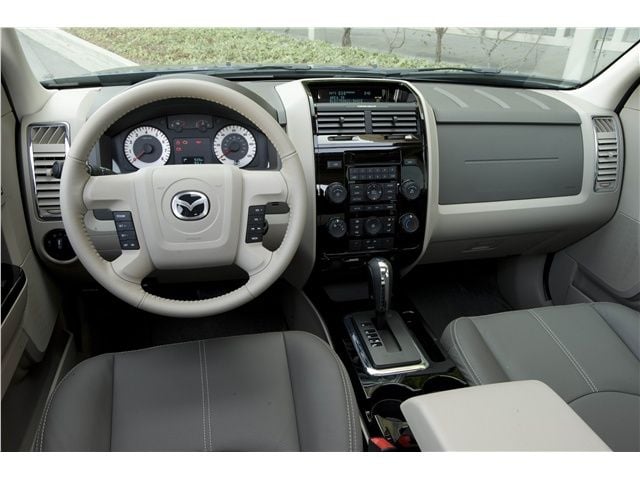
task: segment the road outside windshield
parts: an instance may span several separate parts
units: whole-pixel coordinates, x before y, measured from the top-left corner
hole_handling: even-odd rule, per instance
[[[488,68],[521,75],[551,79],[573,86],[586,82],[613,62],[640,39],[640,28],[344,28],[282,28],[278,29],[240,28],[193,29],[189,28],[80,28],[58,29],[19,29],[18,35],[30,65],[40,81],[86,75],[126,68],[131,70],[141,66],[197,66],[262,64],[274,65],[293,64],[391,68],[475,67]]]

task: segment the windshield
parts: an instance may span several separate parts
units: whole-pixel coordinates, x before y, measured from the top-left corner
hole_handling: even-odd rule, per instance
[[[372,76],[400,76],[426,78],[430,75],[488,77],[498,85],[503,78],[540,79],[544,82],[522,84],[535,87],[570,88],[585,83],[612,63],[640,39],[640,28],[345,28],[109,28],[21,29],[17,32],[27,58],[36,76],[47,86],[80,86],[85,84],[126,84],[142,72],[149,74],[168,71],[191,71],[204,70],[213,75],[228,76],[241,71],[246,78],[259,71],[265,76],[268,70],[295,72],[297,76],[325,74],[348,74],[354,71],[365,72]]]

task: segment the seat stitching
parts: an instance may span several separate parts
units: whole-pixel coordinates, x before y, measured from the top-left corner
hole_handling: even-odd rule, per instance
[[[54,398],[59,388],[65,383],[67,379],[71,377],[73,372],[82,364],[80,362],[70,370],[58,384],[57,384],[48,400],[41,420],[40,439],[40,446],[39,450],[43,452],[43,446],[46,426],[48,414]],[[115,355],[112,353],[108,353],[93,357],[94,359],[104,357],[110,356],[114,357]]]
[[[202,344],[204,361],[205,382],[207,394],[207,411],[208,421],[209,443],[209,451],[213,451],[212,442],[211,415],[210,398],[210,393],[208,377],[208,370],[207,363],[208,365],[206,350],[206,344],[203,340]]]
[[[42,453],[43,448],[45,432],[47,421],[48,414],[54,398],[58,390],[67,378],[66,375],[56,386],[52,394],[47,403],[45,411],[41,421],[40,442],[40,447],[39,449]]]
[[[204,388],[203,369],[202,356],[201,345],[201,341],[199,341],[198,344],[199,361],[200,367],[201,392],[202,398],[202,419],[203,435],[203,439],[204,451],[207,451],[206,429],[205,424],[205,397]]]
[[[590,303],[589,306],[603,321],[609,328],[619,339],[636,359],[640,361],[640,358],[638,358],[627,343],[618,332],[614,329],[605,316],[601,313],[595,308],[594,303]]]
[[[598,391],[598,389],[585,371],[566,346],[543,319],[542,317],[537,314],[534,310],[527,310],[538,322],[543,329],[548,333],[574,366],[578,372],[583,378],[589,387],[594,393]]]
[[[112,399],[111,400],[111,409],[110,428],[109,451],[112,451],[113,445],[112,447],[113,439],[113,424],[115,396],[115,365],[116,357],[114,354],[112,357],[112,376],[111,395]]]
[[[565,402],[570,405],[575,402],[586,397],[598,394],[605,393],[613,393],[623,395],[627,395],[640,398],[640,394],[631,392],[615,390],[600,390],[596,392],[589,392],[581,395],[573,399]]]
[[[353,433],[356,429],[355,418],[355,411],[353,407],[352,398],[348,393],[348,390],[343,370],[342,362],[334,351],[323,341],[313,334],[307,334],[311,337],[325,348],[332,356],[337,363],[338,368],[343,386],[347,409],[349,452],[353,451]]]
[[[349,447],[349,451],[352,452],[353,450],[353,430],[355,430],[355,414],[353,405],[352,398],[348,393],[345,376],[343,371],[343,367],[338,363],[338,370],[339,370],[343,385],[343,388],[345,392],[345,399],[347,404],[348,412]]]
[[[290,384],[290,388],[295,419],[296,419],[296,428],[298,439],[298,447],[300,451],[303,451],[301,438],[299,426],[300,426],[300,422],[298,420],[298,414],[296,406],[293,383],[290,366],[286,337],[283,331],[282,334],[282,340],[284,345],[285,355],[285,359],[287,363],[287,368]]]
[[[464,351],[457,335],[457,325],[459,321],[462,317],[455,320],[452,326],[452,335],[455,347],[458,349],[469,369],[477,384],[482,384],[482,383],[479,377],[468,358]]]

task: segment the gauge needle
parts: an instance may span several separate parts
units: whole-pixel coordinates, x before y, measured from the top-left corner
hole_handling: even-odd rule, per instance
[[[153,150],[153,146],[147,143],[146,142],[143,146],[143,149],[141,153],[135,156],[139,160],[141,160],[141,157],[145,154],[151,153]]]

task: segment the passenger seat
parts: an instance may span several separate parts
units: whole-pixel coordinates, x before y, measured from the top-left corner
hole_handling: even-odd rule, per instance
[[[476,385],[518,380],[535,379],[546,383],[568,403],[614,451],[640,451],[640,312],[611,302],[547,307],[475,317],[461,317],[450,323],[442,334],[442,344],[470,384]]]

